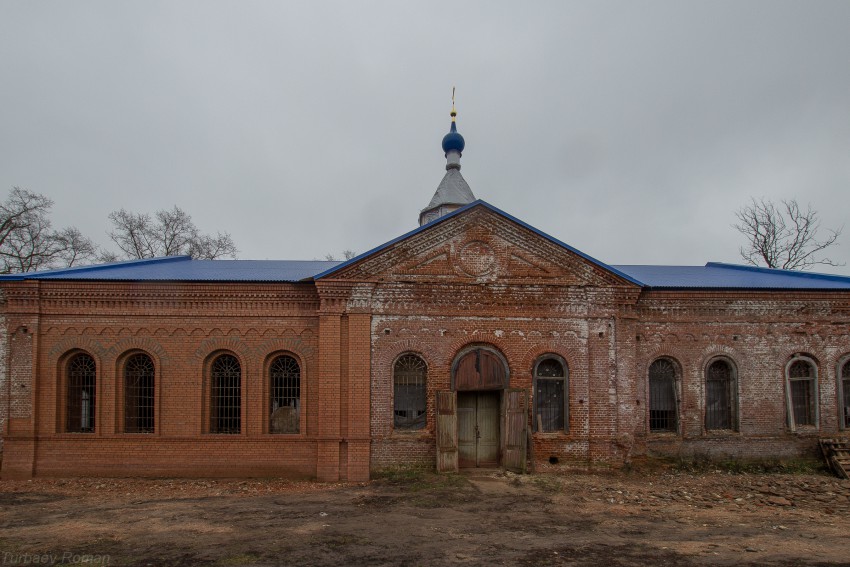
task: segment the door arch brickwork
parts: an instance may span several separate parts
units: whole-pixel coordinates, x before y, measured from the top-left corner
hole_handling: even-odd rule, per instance
[[[509,387],[510,379],[507,361],[501,353],[490,347],[478,345],[462,350],[457,356],[452,366],[452,390],[459,391],[501,390]]]

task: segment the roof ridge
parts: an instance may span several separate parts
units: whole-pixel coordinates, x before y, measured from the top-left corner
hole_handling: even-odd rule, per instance
[[[133,259],[99,264],[61,268],[32,272],[28,272],[0,275],[0,278],[9,280],[32,279],[36,279],[44,275],[60,275],[68,273],[74,273],[72,274],[98,271],[118,267],[122,267],[143,264],[160,264],[181,261],[190,261],[193,259],[188,255],[176,255],[151,258]]]
[[[772,274],[780,274],[793,277],[798,277],[836,281],[841,281],[843,282],[850,281],[850,276],[835,274],[827,274],[816,272],[808,272],[793,270],[744,265],[720,262],[707,262],[704,267],[712,267],[724,269],[736,270]]]

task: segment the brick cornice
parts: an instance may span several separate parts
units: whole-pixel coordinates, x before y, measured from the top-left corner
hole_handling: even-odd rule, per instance
[[[341,314],[345,312],[347,308],[350,296],[355,285],[353,282],[349,282],[330,280],[316,281],[316,289],[320,300],[319,309],[319,313],[324,314]]]
[[[850,294],[845,292],[761,291],[719,291],[666,291],[644,292],[636,305],[636,311],[639,318],[646,321],[704,318],[722,318],[726,320],[746,320],[767,315],[774,320],[833,319],[850,320]]]
[[[174,314],[187,313],[196,314],[251,313],[311,314],[318,308],[319,299],[314,286],[307,284],[202,283],[58,282],[15,282],[3,286],[6,299],[5,312],[10,313],[77,314],[82,310],[91,314],[125,313],[143,309],[146,314]]]
[[[367,314],[372,312],[372,301],[375,285],[370,283],[359,283],[352,288],[348,299],[347,310],[350,313],[358,313]]]
[[[3,306],[6,313],[37,313],[39,310],[39,289],[38,282],[32,281],[18,281],[14,282],[8,282],[3,285],[3,293],[5,301]]]
[[[784,302],[796,300],[810,301],[814,300],[827,301],[836,301],[850,303],[850,292],[846,291],[802,290],[759,290],[755,289],[745,290],[703,290],[696,289],[692,290],[645,290],[641,292],[641,301],[647,300],[676,301],[703,301],[707,300],[726,301],[731,299],[762,300],[768,300]]]

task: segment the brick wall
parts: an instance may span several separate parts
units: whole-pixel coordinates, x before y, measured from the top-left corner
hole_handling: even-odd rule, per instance
[[[435,467],[434,393],[452,388],[452,365],[462,350],[475,345],[490,347],[506,359],[510,387],[531,391],[534,362],[547,353],[559,356],[568,364],[569,431],[533,434],[530,452],[538,470],[561,466],[618,465],[639,454],[775,457],[812,453],[817,436],[839,434],[838,366],[850,352],[850,293],[645,291],[496,214],[472,210],[354,264],[331,279],[295,284],[118,283],[41,281],[3,282],[4,303],[0,342],[6,373],[0,371],[0,404],[5,410],[2,477],[41,475],[306,476],[326,480],[366,480],[371,470],[393,467]],[[154,434],[123,434],[122,362],[133,352],[149,353],[156,367],[156,418]],[[242,432],[236,435],[209,435],[209,365],[216,355],[227,352],[238,358],[242,371]],[[422,431],[393,430],[393,362],[403,353],[417,353],[427,364],[427,421]],[[298,435],[269,435],[268,367],[274,355],[294,355],[301,367],[301,421]],[[65,363],[74,352],[88,352],[97,363],[95,433],[65,433]],[[708,431],[705,427],[705,367],[716,356],[726,357],[737,369],[738,431]],[[677,361],[679,429],[676,433],[649,433],[647,368],[661,355]],[[785,367],[800,352],[817,364],[818,427],[788,428]]]
[[[315,477],[318,428],[318,299],[314,286],[281,285],[265,286],[43,283],[35,289],[39,301],[32,302],[32,281],[10,286],[30,299],[10,302],[6,307],[10,350],[11,414],[3,465],[3,476],[100,474],[113,475],[188,475],[192,476],[273,475]],[[145,352],[153,359],[156,370],[156,412],[154,434],[124,434],[120,393],[122,360],[131,352]],[[205,370],[214,356],[227,352],[239,358],[242,373],[241,434],[208,435],[209,386]],[[268,435],[269,404],[267,367],[273,357],[284,353],[294,355],[301,367],[302,410],[300,432],[296,435]],[[65,433],[63,367],[70,353],[87,352],[97,363],[97,396],[95,433]]]
[[[479,314],[375,315],[372,322],[372,468],[434,463],[434,392],[451,388],[451,365],[460,349],[471,344],[488,345],[503,353],[509,365],[511,387],[530,389],[533,361],[539,356],[551,352],[566,360],[569,368],[569,433],[534,433],[533,454],[539,467],[545,468],[552,458],[565,465],[593,462],[620,463],[634,455],[707,456],[718,458],[776,458],[814,454],[818,436],[840,434],[838,393],[839,365],[850,353],[850,325],[843,316],[848,294],[694,293],[687,294],[647,293],[628,312],[609,317],[563,318],[513,317],[510,308],[500,316],[484,306]],[[428,416],[426,428],[418,432],[393,431],[393,361],[407,351],[421,356],[428,366]],[[648,365],[662,356],[674,359],[682,369],[678,384],[680,432],[674,433],[648,432]],[[819,425],[791,431],[788,426],[785,367],[795,353],[803,353],[817,361]],[[712,431],[705,428],[705,369],[716,356],[730,361],[737,370],[737,431]],[[416,308],[427,313],[427,305],[419,303]]]
[[[850,325],[846,317],[848,293],[752,292],[694,292],[690,293],[654,292],[645,294],[637,305],[638,320],[635,325],[636,354],[630,381],[636,385],[636,396],[623,406],[633,419],[620,418],[637,440],[641,451],[677,455],[706,455],[718,457],[774,457],[814,453],[817,436],[840,434],[837,377],[839,362],[850,353]],[[648,365],[658,356],[668,356],[681,365],[680,390],[681,431],[677,434],[655,434],[647,432],[646,394]],[[722,356],[737,368],[738,412],[739,427],[737,432],[710,431],[705,429],[705,370],[710,361]],[[818,427],[804,427],[792,432],[788,425],[785,367],[795,354],[805,354],[816,362],[818,373],[817,404],[820,416]]]
[[[6,431],[7,418],[9,410],[9,391],[8,368],[8,352],[6,320],[4,315],[0,313],[0,458],[2,458],[3,446],[3,437]],[[2,290],[0,290],[0,304],[3,304]]]
[[[481,215],[459,219],[432,236],[433,246],[414,240],[355,270],[351,278],[381,275],[372,295],[372,468],[422,463],[434,454],[434,392],[450,388],[452,362],[463,347],[474,344],[487,345],[502,353],[508,361],[511,387],[530,388],[533,361],[544,353],[559,354],[569,365],[569,432],[533,434],[532,453],[539,467],[553,460],[570,465],[591,462],[622,463],[633,455],[650,454],[729,457],[782,457],[812,453],[818,436],[838,434],[837,364],[850,354],[849,294],[845,292],[643,292],[595,274],[592,266],[577,263],[514,227]],[[404,351],[419,354],[428,365],[428,420],[421,432],[392,431],[392,363]],[[670,434],[648,432],[648,367],[659,355],[674,359],[682,369],[678,382],[679,432]],[[794,353],[805,353],[817,362],[819,427],[788,429],[785,368]],[[710,359],[725,356],[737,369],[737,431],[712,431],[705,428],[705,369]],[[493,269],[470,280],[462,278],[464,271],[480,269],[463,257],[470,243],[492,252],[484,258]],[[525,257],[524,269],[535,273],[535,286],[520,279],[515,257]]]

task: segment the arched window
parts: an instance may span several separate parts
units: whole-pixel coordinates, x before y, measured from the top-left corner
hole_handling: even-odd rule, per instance
[[[843,428],[847,429],[850,428],[850,359],[842,365],[841,374],[842,397],[841,402],[842,412],[842,418]]]
[[[139,353],[129,356],[124,365],[124,432],[129,433],[154,433],[154,391],[155,371],[153,361],[147,354]]]
[[[424,361],[419,357],[413,354],[404,354],[395,363],[393,372],[394,388],[394,428],[399,429],[408,429],[412,430],[425,428],[426,422],[426,387],[427,369]]]
[[[237,434],[241,432],[241,367],[237,358],[229,354],[222,354],[213,361],[210,371],[211,392],[210,409],[210,433]]]
[[[818,413],[817,402],[817,371],[813,361],[808,358],[798,357],[791,361],[787,367],[786,375],[787,385],[787,391],[788,419],[792,429],[801,426],[817,426]]]
[[[737,395],[736,378],[734,369],[728,361],[723,359],[717,359],[710,363],[706,370],[705,405],[705,430],[737,430]]]
[[[300,366],[294,357],[286,355],[275,357],[269,368],[270,392],[270,418],[269,433],[299,433],[301,400],[300,395]]]
[[[94,432],[95,428],[96,392],[96,364],[93,358],[85,353],[78,353],[69,360],[66,368],[67,396],[66,415],[66,432]]]
[[[678,407],[676,391],[677,369],[673,361],[666,358],[659,358],[652,363],[649,368],[649,383],[650,397],[649,410],[650,432],[678,432]]]
[[[569,426],[568,411],[568,372],[565,362],[559,357],[548,355],[538,360],[533,371],[534,412],[533,425],[534,431],[543,432],[549,432],[568,431]]]

